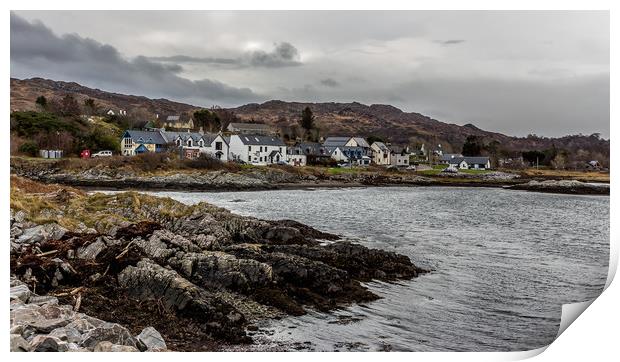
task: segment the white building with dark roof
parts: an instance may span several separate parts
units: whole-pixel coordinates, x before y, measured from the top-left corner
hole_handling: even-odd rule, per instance
[[[274,164],[281,162],[286,162],[286,145],[281,139],[271,136],[261,135],[240,134],[231,136],[229,144],[230,154],[230,159],[240,161],[251,164],[260,165]]]
[[[237,134],[242,134],[265,135],[274,135],[275,133],[274,129],[270,125],[258,123],[239,123],[233,122],[228,125],[226,131]]]
[[[448,161],[449,167],[460,169],[473,169],[482,170],[491,169],[491,166],[489,157],[454,157]]]

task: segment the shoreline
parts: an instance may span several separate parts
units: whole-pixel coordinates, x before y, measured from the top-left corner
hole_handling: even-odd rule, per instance
[[[207,203],[188,205],[167,198],[135,193],[89,195],[78,189],[41,183],[11,175],[11,204],[10,271],[12,284],[11,297],[11,325],[12,341],[18,342],[23,350],[46,350],[50,351],[120,349],[144,350],[137,341],[147,331],[165,343],[163,349],[183,351],[218,350],[251,345],[260,321],[303,315],[309,310],[328,312],[352,304],[370,302],[381,297],[363,285],[373,280],[391,282],[409,280],[431,271],[413,264],[409,257],[389,251],[368,248],[335,234],[324,232],[292,220],[266,220],[234,214],[227,210]],[[73,342],[67,343],[55,337],[86,318],[91,323],[73,334]],[[42,311],[62,309],[66,311],[57,319],[51,319],[44,313],[33,315],[26,312],[34,308]]]
[[[443,181],[433,180],[429,182],[380,182],[374,183],[331,181],[278,183],[267,185],[260,184],[252,185],[221,185],[190,183],[158,182],[149,182],[133,180],[127,180],[57,179],[49,180],[34,179],[38,181],[49,184],[59,184],[74,187],[88,191],[102,190],[107,191],[174,191],[195,193],[202,192],[248,192],[292,190],[337,189],[343,188],[402,187],[453,187],[476,188],[501,188],[507,190],[515,190],[558,194],[581,195],[609,195],[609,187],[605,187],[606,184],[594,185],[583,183],[567,187],[563,186],[545,187],[530,186],[534,180],[520,180],[520,182],[488,182],[479,180],[470,182],[462,181]]]

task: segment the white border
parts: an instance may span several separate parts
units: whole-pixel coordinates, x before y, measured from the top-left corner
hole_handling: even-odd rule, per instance
[[[611,10],[611,65],[618,62],[617,52],[619,9],[618,2],[593,0],[587,1],[488,1],[471,0],[466,2],[453,0],[421,1],[374,1],[338,2],[331,0],[300,1],[264,0],[260,1],[240,0],[213,2],[177,0],[173,2],[169,1],[154,0],[144,4],[131,4],[126,1],[113,0],[97,3],[78,1],[36,1],[7,1],[3,20],[4,56],[2,60],[6,74],[10,74],[9,49],[9,9],[16,9],[57,9],[89,9],[93,10],[120,9],[132,10],[149,8],[166,10],[183,9],[219,9],[223,10],[242,9],[330,9],[334,10],[349,9],[354,5],[356,9],[400,9],[439,10],[446,9],[541,10],[556,9]],[[587,359],[608,360],[618,355],[617,331],[618,327],[618,310],[620,290],[617,282],[611,284],[603,294],[543,353],[537,356],[535,360],[554,361],[574,361]],[[382,354],[380,358],[403,360],[420,359],[424,360],[445,361],[449,360],[470,361],[514,360],[534,356],[543,350],[520,353],[419,353],[414,355],[402,353]],[[309,360],[317,357],[331,359],[357,359],[368,360],[378,358],[376,354],[367,352],[363,354],[324,354],[298,353],[292,354],[256,353],[251,355],[229,354],[209,354],[185,353],[181,358],[200,359],[224,359],[249,358],[261,360],[282,360],[286,359]],[[2,176],[4,190],[2,194],[3,202],[0,218],[4,223],[5,259],[8,260],[8,228],[9,152],[9,88],[5,86],[3,108],[5,132],[0,132],[4,146]],[[611,264],[608,285],[612,280],[617,266],[618,254],[618,242],[617,223],[611,223]],[[33,354],[17,356],[13,354],[3,357],[11,359],[61,359],[65,360],[82,359],[87,355],[79,354],[45,355]],[[611,120],[618,120],[618,107],[617,75],[611,67]],[[618,149],[612,141],[611,151],[612,163],[612,190],[616,189],[618,176],[617,164]],[[163,360],[182,356],[166,354],[133,355],[117,354],[115,358],[144,358]],[[8,328],[0,328],[2,347],[4,352],[8,350]],[[618,204],[612,191],[611,206],[611,221],[618,218]],[[0,279],[4,290],[8,290],[8,262]],[[609,137],[615,140],[618,136],[618,126],[611,121]],[[110,355],[92,354],[87,357],[97,360],[109,359]],[[5,327],[9,324],[7,312],[1,314]]]

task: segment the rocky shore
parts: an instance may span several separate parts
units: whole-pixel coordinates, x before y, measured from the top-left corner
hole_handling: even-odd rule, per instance
[[[588,183],[572,180],[551,180],[539,181],[533,180],[528,182],[505,187],[510,189],[552,193],[569,194],[600,195],[610,195],[610,184],[592,183]]]
[[[11,345],[17,349],[40,350],[39,342],[61,350],[149,350],[149,345],[139,335],[159,340],[170,350],[218,350],[226,346],[253,343],[249,331],[257,330],[256,323],[265,319],[304,314],[309,309],[328,311],[350,303],[373,301],[379,297],[360,284],[364,281],[410,279],[428,271],[414,266],[408,257],[385,251],[366,248],[291,220],[269,221],[239,216],[205,203],[189,206],[167,198],[159,198],[131,192],[109,195],[87,195],[77,189],[43,184],[13,176],[11,180],[11,262],[12,288],[19,288],[11,297]],[[70,339],[57,335],[56,329],[87,322],[91,324]],[[36,329],[50,319],[63,319],[57,326]],[[107,337],[90,341],[85,335],[93,330]]]

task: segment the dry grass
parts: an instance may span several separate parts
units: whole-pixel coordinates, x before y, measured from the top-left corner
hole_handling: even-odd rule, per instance
[[[55,185],[48,185],[12,175],[11,180],[10,205],[13,210],[22,210],[26,212],[28,220],[41,224],[54,222],[70,230],[74,230],[81,225],[93,228],[101,232],[105,231],[122,223],[159,220],[172,220],[198,212],[218,212],[219,208],[208,204],[201,203],[194,205],[186,205],[170,198],[157,197],[134,192],[126,192],[115,194],[109,194],[97,193],[90,195],[74,188]]]
[[[592,182],[610,182],[610,176],[608,172],[592,171],[578,171],[564,170],[542,169],[529,168],[520,172],[522,176],[531,177],[537,177],[553,179],[571,179]]]

